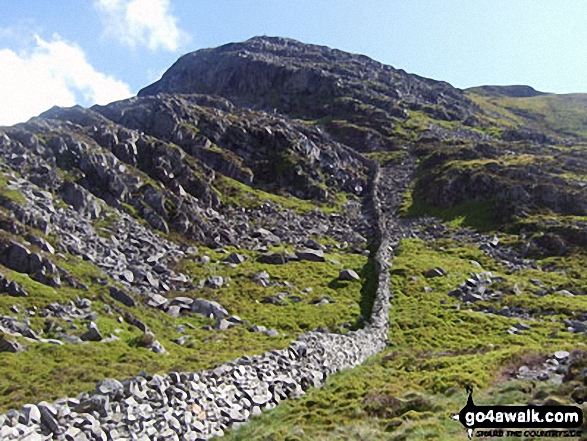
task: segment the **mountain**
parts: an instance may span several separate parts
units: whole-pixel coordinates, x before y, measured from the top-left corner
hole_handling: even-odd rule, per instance
[[[239,439],[465,439],[465,430],[445,415],[458,413],[467,401],[465,386],[473,385],[487,403],[583,403],[584,399],[587,270],[587,112],[584,94],[560,95],[539,92],[528,86],[485,86],[462,90],[388,66],[364,56],[278,37],[258,37],[184,55],[158,81],[142,89],[136,97],[102,106],[53,108],[27,122],[0,129],[0,408],[0,439],[207,439],[216,436]]]

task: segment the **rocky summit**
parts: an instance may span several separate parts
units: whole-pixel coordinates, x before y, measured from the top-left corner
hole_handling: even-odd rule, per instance
[[[584,404],[587,358],[587,94],[553,95],[525,86],[483,86],[466,90],[408,73],[363,56],[283,38],[259,37],[183,55],[158,81],[142,89],[136,97],[102,106],[53,108],[27,122],[0,129],[0,440],[204,440],[222,436],[234,440],[405,439],[467,439],[462,426],[449,417],[465,405],[469,385],[486,404]]]

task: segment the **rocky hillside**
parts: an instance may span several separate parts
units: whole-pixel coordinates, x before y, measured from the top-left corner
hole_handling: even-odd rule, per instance
[[[92,108],[54,108],[23,124],[0,128],[0,374],[0,439],[44,440],[205,439],[225,434],[236,439],[465,439],[463,428],[444,417],[465,405],[464,385],[476,385],[489,403],[500,393],[505,401],[582,402],[587,322],[587,134],[585,96],[544,94],[526,86],[485,86],[462,91],[442,82],[413,75],[362,56],[282,38],[260,37],[184,55],[157,81],[130,99]],[[238,430],[233,430],[263,411],[270,411]]]

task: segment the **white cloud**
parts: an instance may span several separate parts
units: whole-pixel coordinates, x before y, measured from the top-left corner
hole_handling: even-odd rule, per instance
[[[19,54],[9,49],[0,49],[0,125],[8,125],[24,121],[56,105],[63,106],[99,104],[104,104],[131,96],[132,94],[127,84],[103,73],[97,71],[88,62],[82,49],[61,39],[57,34],[49,42],[35,35],[36,44],[31,50]]]
[[[177,27],[177,18],[172,15],[169,9],[169,0],[95,0],[95,8],[101,13],[104,25],[104,35],[116,39],[120,42],[132,48],[143,45],[154,51],[161,49],[172,51],[177,51],[181,43],[187,39],[187,34]]]

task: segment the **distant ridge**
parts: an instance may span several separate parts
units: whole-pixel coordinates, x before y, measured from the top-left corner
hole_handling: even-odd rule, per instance
[[[547,95],[547,93],[538,91],[530,86],[524,85],[510,85],[506,86],[489,85],[485,86],[479,86],[466,89],[467,91],[487,96],[496,96],[519,97],[532,97],[536,96]]]

